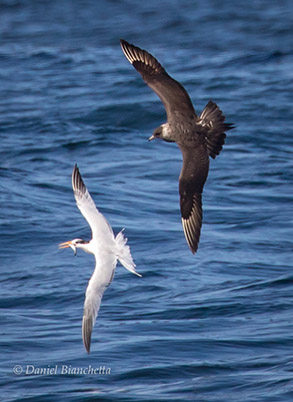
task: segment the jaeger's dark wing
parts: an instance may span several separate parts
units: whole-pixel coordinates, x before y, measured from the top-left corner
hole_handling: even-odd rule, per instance
[[[179,180],[180,205],[183,228],[186,240],[193,254],[197,251],[200,235],[202,223],[202,191],[208,174],[209,166],[209,160],[207,152],[203,147],[195,148],[184,148],[180,147],[183,155],[183,164]]]
[[[159,96],[165,107],[167,115],[168,122],[176,120],[176,115],[180,120],[180,116],[185,116],[188,118],[192,118],[196,117],[195,111],[189,96],[188,94],[182,85],[171,77],[168,74],[158,61],[148,52],[128,43],[124,40],[120,40],[122,49],[126,57],[129,61],[141,75],[146,84]]]

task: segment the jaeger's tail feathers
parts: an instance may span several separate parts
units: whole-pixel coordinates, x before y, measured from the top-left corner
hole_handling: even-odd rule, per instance
[[[234,125],[229,123],[225,123],[225,117],[220,109],[215,102],[209,101],[202,112],[199,118],[199,122],[202,126],[207,128],[206,137],[206,142],[209,154],[213,159],[220,153],[225,142],[226,135],[225,132],[234,128]]]

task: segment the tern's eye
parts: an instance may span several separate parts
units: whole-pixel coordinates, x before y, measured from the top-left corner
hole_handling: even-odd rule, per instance
[[[83,244],[86,242],[84,240],[80,239],[76,239],[74,243],[77,244]]]

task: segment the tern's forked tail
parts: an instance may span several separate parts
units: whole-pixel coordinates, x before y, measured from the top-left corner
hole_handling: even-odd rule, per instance
[[[117,235],[115,239],[116,240],[117,250],[117,255],[118,259],[120,262],[126,269],[140,277],[143,276],[137,272],[136,272],[135,268],[136,266],[132,258],[129,245],[126,244],[128,239],[123,235],[123,228]]]

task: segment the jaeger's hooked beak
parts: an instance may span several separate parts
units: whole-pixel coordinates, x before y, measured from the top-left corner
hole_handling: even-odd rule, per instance
[[[68,242],[60,243],[59,245],[59,249],[63,249],[66,248],[71,247],[74,252],[75,257],[76,255],[76,248],[72,243],[72,241],[66,241]]]
[[[151,141],[155,139],[155,137],[156,136],[152,135],[148,138],[148,141]]]

